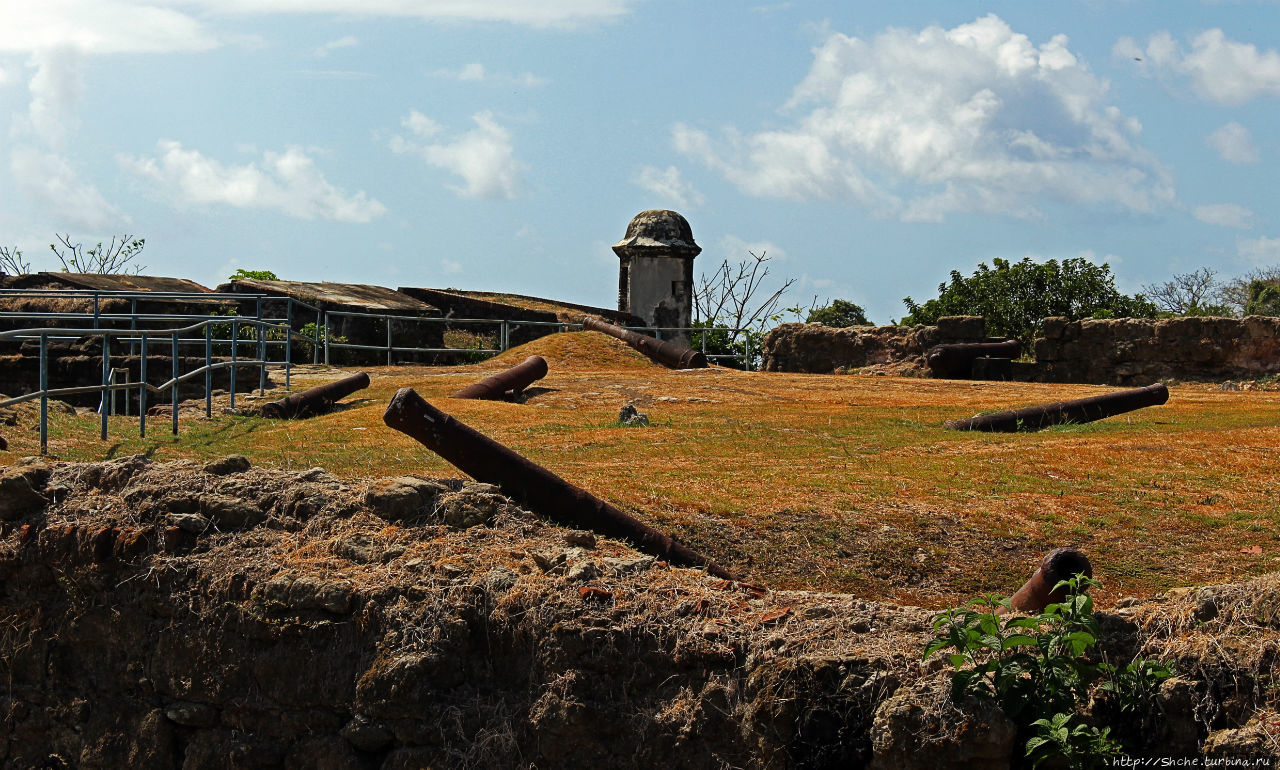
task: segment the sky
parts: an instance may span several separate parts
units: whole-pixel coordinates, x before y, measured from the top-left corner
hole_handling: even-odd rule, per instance
[[[1084,258],[1109,265],[1127,293],[1205,266],[1228,278],[1280,264],[1280,0],[1088,0],[1053,2],[746,2],[633,0],[0,0],[0,245],[20,249],[36,271],[59,268],[48,246],[58,233],[89,245],[125,233],[147,239],[140,261],[150,274],[188,278],[213,287],[238,269],[274,271],[280,278],[515,292],[607,307],[616,304],[617,258],[610,249],[640,210],[669,207],[685,215],[702,250],[694,273],[765,254],[773,281],[795,278],[783,305],[855,301],[879,324],[905,315],[904,298],[931,299],[953,269],[966,274],[994,258]]]

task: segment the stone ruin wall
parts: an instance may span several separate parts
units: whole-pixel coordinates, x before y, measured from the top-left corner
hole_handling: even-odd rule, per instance
[[[1144,385],[1163,380],[1214,380],[1255,379],[1280,374],[1280,318],[1252,316],[1244,318],[1188,317],[1161,319],[1087,319],[1076,322],[1060,317],[1044,319],[1042,334],[1033,344],[1034,363],[1014,367],[1015,380],[1124,385]],[[765,370],[823,374],[843,370],[916,376],[929,376],[922,357],[929,347],[946,342],[977,342],[985,339],[981,317],[954,317],[940,319],[938,326],[829,328],[819,324],[783,324],[768,334],[762,344]]]

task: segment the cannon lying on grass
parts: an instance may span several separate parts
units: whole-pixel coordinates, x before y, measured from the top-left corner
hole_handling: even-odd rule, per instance
[[[450,398],[495,400],[512,399],[517,397],[533,382],[546,376],[548,369],[547,362],[540,356],[532,355],[516,366],[477,382],[453,394]]]
[[[413,438],[477,480],[497,485],[503,493],[522,502],[535,511],[562,524],[593,530],[606,536],[630,540],[641,550],[679,566],[704,567],[712,574],[727,579],[736,579],[731,573],[676,540],[550,472],[432,406],[410,388],[402,388],[395,394],[384,415],[384,424]]]
[[[1093,574],[1091,563],[1083,553],[1077,550],[1068,548],[1060,548],[1052,551],[1044,556],[1040,565],[1032,576],[1011,598],[1011,609],[1032,614],[1041,613],[1050,603],[1060,603],[1067,597],[1065,588],[1053,589],[1060,582],[1081,574],[1091,578]]]
[[[367,373],[361,372],[336,381],[320,385],[261,406],[261,413],[264,417],[289,419],[306,417],[326,413],[331,410],[334,403],[357,391],[369,386],[370,380]]]
[[[1032,431],[1054,425],[1085,423],[1150,406],[1165,404],[1168,399],[1168,389],[1163,383],[1091,397],[980,415],[968,419],[947,421],[943,424],[949,429],[994,432]]]
[[[1015,339],[996,342],[974,343],[951,343],[935,345],[926,352],[925,357],[926,363],[933,377],[947,379],[969,379],[972,375],[974,360],[984,357],[1014,359],[1021,355],[1021,343]]]
[[[673,369],[684,369],[707,368],[707,359],[703,353],[670,342],[662,341],[650,336],[637,333],[591,317],[584,317],[582,324],[584,329],[605,333],[622,341],[652,360]]]

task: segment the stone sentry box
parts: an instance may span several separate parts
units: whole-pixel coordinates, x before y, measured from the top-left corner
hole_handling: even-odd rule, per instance
[[[691,326],[694,283],[693,274],[693,259],[703,250],[694,241],[689,223],[678,212],[667,210],[649,210],[637,214],[628,225],[624,239],[612,247],[620,259],[618,309],[643,319],[646,324],[655,327],[673,327],[685,329]],[[683,332],[661,332],[662,339],[686,346],[690,344],[690,334]]]

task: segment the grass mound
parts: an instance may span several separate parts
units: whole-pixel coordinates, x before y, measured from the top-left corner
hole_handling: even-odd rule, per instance
[[[518,364],[531,355],[539,355],[546,360],[553,371],[564,369],[628,369],[663,368],[621,341],[598,332],[587,331],[552,334],[510,349],[486,362],[496,368],[506,368]]]

